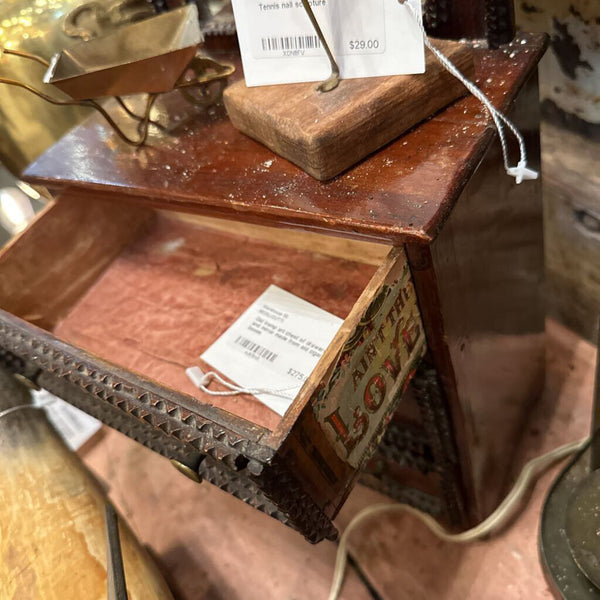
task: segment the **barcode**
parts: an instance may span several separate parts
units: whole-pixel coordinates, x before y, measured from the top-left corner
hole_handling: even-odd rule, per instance
[[[276,36],[261,38],[262,50],[265,51],[283,51],[308,50],[322,47],[319,37],[315,35],[301,35],[297,36]]]
[[[242,336],[238,336],[235,342],[246,350],[260,357],[264,358],[270,362],[274,362],[278,356],[278,354],[273,352],[266,348]]]

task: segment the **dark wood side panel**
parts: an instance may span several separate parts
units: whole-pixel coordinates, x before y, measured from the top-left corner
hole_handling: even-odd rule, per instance
[[[456,397],[460,405],[453,410],[455,430],[466,474],[471,473],[477,517],[484,517],[494,509],[505,489],[506,478],[518,437],[529,409],[541,391],[544,369],[544,315],[542,206],[540,180],[517,184],[505,174],[498,142],[494,143],[465,189],[453,211],[431,248],[431,253],[440,305],[439,344],[430,348],[450,402]],[[530,166],[539,168],[539,121],[537,91],[537,79],[534,75],[520,94],[511,115],[525,136]],[[517,160],[516,148],[511,147],[512,162]]]
[[[431,254],[431,246],[408,245],[407,252],[412,271],[429,348],[429,358],[436,371],[440,389],[441,402],[445,403],[448,417],[448,429],[452,438],[448,443],[455,445],[460,467],[456,474],[456,486],[464,497],[466,522],[474,525],[480,518],[473,484],[471,459],[470,434],[457,390],[456,380],[451,357],[445,336],[444,321],[441,307],[440,292]]]

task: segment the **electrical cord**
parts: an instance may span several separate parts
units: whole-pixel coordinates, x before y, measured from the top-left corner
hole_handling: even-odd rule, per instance
[[[533,459],[526,463],[511,490],[502,502],[492,514],[475,527],[460,533],[450,533],[435,520],[432,516],[406,504],[377,504],[367,507],[359,512],[350,522],[341,536],[336,556],[333,578],[328,600],[337,600],[343,583],[347,561],[347,545],[350,534],[362,523],[372,517],[384,513],[404,512],[415,516],[423,523],[438,537],[444,541],[455,543],[469,543],[489,535],[498,529],[513,517],[520,502],[534,479],[551,466],[585,447],[590,438],[586,438],[581,440],[569,443],[554,449]]]
[[[45,407],[40,405],[26,404],[28,405],[19,405],[0,411],[0,419],[13,413],[17,411],[22,410],[30,409],[37,410]]]

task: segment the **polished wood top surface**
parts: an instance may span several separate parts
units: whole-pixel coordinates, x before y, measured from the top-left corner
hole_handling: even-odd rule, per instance
[[[434,238],[494,136],[491,121],[479,101],[469,95],[341,175],[327,182],[319,182],[291,163],[234,129],[222,107],[191,115],[195,109],[183,105],[176,93],[159,99],[153,118],[168,124],[169,133],[153,130],[146,147],[136,149],[121,142],[100,116],[95,114],[75,128],[28,167],[24,174],[25,180],[55,189],[76,189],[101,197],[138,202],[154,206],[282,227],[293,227],[391,244],[413,241],[426,243]],[[475,49],[476,81],[497,107],[508,109],[525,80],[535,67],[545,48],[545,36],[521,34],[510,45],[498,50]]]

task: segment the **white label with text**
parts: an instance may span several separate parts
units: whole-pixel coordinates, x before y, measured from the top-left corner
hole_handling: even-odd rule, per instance
[[[421,32],[415,24],[407,6],[401,4],[396,0],[309,0],[316,18],[340,68],[342,78],[351,78],[418,73],[424,72],[424,50]],[[300,0],[233,0],[233,5],[246,82],[250,86],[323,80],[329,76],[329,63],[319,38]],[[421,12],[420,0],[407,0],[420,16]]]
[[[257,398],[282,416],[288,408],[343,322],[341,319],[272,284],[237,320],[232,326],[201,355],[202,360],[238,385],[248,388],[257,388],[273,390],[283,390],[280,395],[258,394]]]

